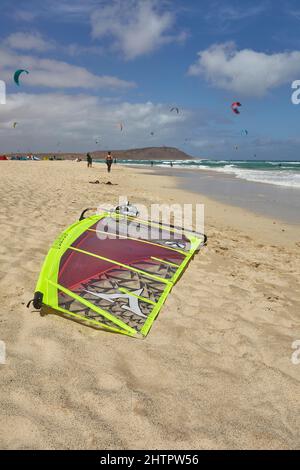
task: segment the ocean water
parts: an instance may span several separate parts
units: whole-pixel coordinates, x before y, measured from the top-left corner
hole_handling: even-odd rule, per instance
[[[228,161],[222,160],[218,161],[208,160],[193,160],[173,161],[173,168],[188,169],[192,169],[196,171],[211,170],[231,175],[241,179],[258,183],[263,183],[292,188],[300,189],[300,161],[250,161],[236,160]],[[149,160],[118,160],[118,164],[150,167]],[[155,161],[153,167],[166,168],[170,168],[170,161],[164,161]]]

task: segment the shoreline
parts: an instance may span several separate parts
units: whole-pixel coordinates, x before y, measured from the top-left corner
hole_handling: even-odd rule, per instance
[[[185,188],[177,186],[177,177],[158,174],[150,170],[146,173],[140,168],[136,169],[137,173],[146,176],[150,176],[149,184],[146,188],[143,180],[143,187],[151,191],[152,184],[151,178],[160,179],[160,195],[164,194],[167,202],[191,203],[193,204],[202,203],[205,205],[205,225],[209,226],[220,221],[224,227],[232,227],[257,237],[258,240],[266,239],[271,243],[275,243],[284,246],[285,242],[292,246],[300,241],[300,225],[287,222],[275,217],[269,217],[242,207],[222,202],[204,194],[188,190]],[[172,192],[172,198],[169,197],[170,189]],[[260,227],[260,233],[257,229],[258,223]]]
[[[205,194],[216,202],[226,204],[233,207],[239,207],[248,211],[254,214],[263,216],[296,226],[300,224],[300,189],[273,185],[265,183],[248,181],[230,174],[222,173],[212,170],[199,170],[172,168],[160,168],[153,170],[152,168],[142,169],[136,166],[130,166],[140,171],[144,169],[144,174],[148,174],[159,175],[169,177],[176,178],[180,189],[195,193],[201,196]],[[202,183],[202,187],[198,188]]]

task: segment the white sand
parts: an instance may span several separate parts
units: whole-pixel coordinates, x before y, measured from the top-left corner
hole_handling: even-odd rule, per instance
[[[59,162],[0,162],[1,230],[0,259],[0,339],[7,343],[7,364],[0,366],[0,448],[5,449],[106,449],[169,448],[180,449],[235,448],[295,449],[300,447],[300,407],[299,403],[300,367],[291,364],[292,342],[300,338],[300,313],[299,264],[300,227],[293,227],[210,201],[176,189],[174,177],[146,175],[139,171],[118,167],[108,178],[102,166],[87,170],[85,163]],[[195,259],[173,290],[148,336],[144,341],[97,331],[56,316],[41,317],[38,313],[26,309],[25,304],[32,297],[42,262],[52,242],[59,233],[77,219],[83,208],[109,202],[116,203],[119,194],[126,195],[133,202],[206,202],[206,230],[209,240],[208,246]],[[119,186],[89,185],[88,180],[110,180]]]

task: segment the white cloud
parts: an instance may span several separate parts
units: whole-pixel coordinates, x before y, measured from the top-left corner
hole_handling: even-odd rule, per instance
[[[238,22],[242,20],[258,16],[266,11],[268,4],[265,2],[261,2],[261,1],[257,4],[247,6],[243,4],[239,5],[227,4],[222,0],[222,2],[214,2],[209,10],[205,15],[205,19],[209,21],[214,21],[214,23],[217,21],[221,23],[227,23]]]
[[[214,45],[207,49],[198,53],[198,59],[195,64],[191,65],[188,71],[189,75],[198,76],[202,76],[214,86],[224,89],[232,91],[241,95],[258,96],[263,96],[267,91],[282,85],[287,84],[300,77],[300,51],[277,53],[269,54],[261,52],[257,52],[251,49],[237,50],[234,43],[226,43],[224,44]]]
[[[13,49],[25,51],[35,51],[42,52],[50,50],[56,47],[53,42],[45,40],[39,33],[30,33],[18,32],[12,34],[5,39],[4,44]]]
[[[56,50],[73,57],[85,54],[103,55],[104,51],[103,47],[94,45],[86,46],[75,43],[67,44],[61,44],[51,39],[49,39],[43,36],[38,32],[16,32],[7,37],[3,42],[3,45],[16,51],[25,51],[44,52]]]
[[[50,17],[56,21],[91,24],[91,34],[94,39],[106,39],[109,43],[109,49],[121,52],[126,59],[132,59],[151,52],[166,44],[175,43],[183,43],[188,38],[188,33],[183,30],[176,30],[176,16],[174,11],[167,10],[168,1],[156,0],[84,0],[72,0],[47,0],[36,5],[33,16],[29,10],[14,9],[12,13],[15,19],[27,22]],[[9,40],[9,46],[21,50],[46,50],[47,46],[54,47],[54,42],[50,43],[39,35],[32,34],[15,33]],[[94,53],[97,47],[93,46],[87,51]],[[69,47],[74,56],[75,48]],[[25,41],[22,45],[22,34]]]
[[[0,116],[0,135],[2,151],[15,151],[19,149],[23,151],[58,151],[56,142],[61,142],[60,150],[80,151],[95,150],[99,148],[127,148],[169,144],[174,145],[176,138],[179,144],[184,142],[184,138],[193,118],[193,113],[183,110],[179,116],[171,113],[169,108],[161,104],[117,102],[114,100],[104,99],[83,94],[79,95],[68,95],[60,93],[34,94],[19,93],[8,96],[7,104]],[[122,133],[117,125],[121,120],[124,124],[124,129]],[[95,142],[96,137],[101,137],[101,146],[97,146]],[[13,129],[11,124],[15,121],[19,122],[17,128]],[[150,136],[153,131],[155,136]]]
[[[51,15],[58,16],[63,16],[66,21],[66,19],[73,20],[82,20],[87,19],[90,14],[99,4],[99,0],[51,0],[46,0],[44,11],[44,14],[47,14],[47,10]]]
[[[82,55],[91,55],[103,56],[105,51],[104,47],[98,46],[83,46],[76,43],[71,43],[73,44],[69,44],[66,46],[60,46],[60,49],[64,51],[68,56],[74,57]]]
[[[22,8],[20,5],[16,5],[12,2],[10,2],[11,15],[16,21],[23,22],[32,22],[38,18],[46,18],[48,20],[53,18],[58,21],[69,22],[81,22],[88,23],[90,14],[99,4],[99,0],[45,0],[41,1],[33,0],[27,0],[26,5],[24,4]]]
[[[23,76],[24,83],[33,86],[40,86],[54,88],[73,88],[96,89],[102,88],[121,89],[126,89],[136,86],[133,82],[125,81],[113,76],[101,76],[93,74],[83,67],[73,65],[62,61],[47,59],[43,59],[31,56],[24,56],[15,54],[10,50],[0,49],[0,66],[2,70],[2,78],[11,80],[14,71],[18,68],[23,68],[29,71],[31,75]]]
[[[113,41],[113,47],[122,52],[126,59],[133,59],[144,54],[149,53],[163,45],[173,42],[185,40],[186,34],[181,32],[176,35],[170,34],[175,22],[175,15],[169,11],[162,11],[159,7],[158,2],[154,0],[129,0],[125,2],[120,0],[113,0],[109,5],[105,4],[99,9],[95,11],[91,14],[92,33],[93,38],[101,38],[106,37]]]

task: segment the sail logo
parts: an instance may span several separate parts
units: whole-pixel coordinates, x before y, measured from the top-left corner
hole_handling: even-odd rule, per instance
[[[94,296],[111,303],[114,303],[115,300],[122,299],[127,299],[129,302],[129,306],[125,305],[121,305],[123,309],[131,312],[141,317],[146,319],[148,317],[143,314],[140,308],[138,300],[144,289],[143,288],[136,291],[125,293],[108,294],[102,293],[98,293],[87,290],[84,290],[88,293]]]
[[[6,103],[6,85],[4,81],[0,80],[0,104],[5,105]]]

